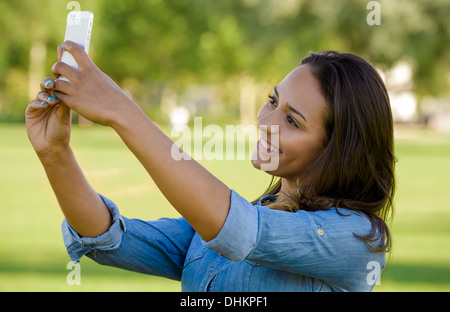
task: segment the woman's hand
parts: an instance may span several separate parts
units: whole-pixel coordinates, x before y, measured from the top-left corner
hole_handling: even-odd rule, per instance
[[[66,41],[63,45],[63,49],[71,53],[78,65],[78,69],[75,69],[64,63],[60,62],[53,64],[52,71],[56,77],[63,76],[70,81],[56,80],[54,88],[57,92],[55,96],[58,100],[65,104],[78,113],[91,121],[104,125],[110,126],[132,107],[138,106],[129,98],[125,94],[115,83],[94,64],[82,48],[74,42]]]
[[[54,85],[54,81],[50,78],[45,78],[40,82],[41,90],[33,101],[28,106],[25,113],[27,130],[28,136],[34,148],[38,155],[42,155],[51,154],[57,151],[69,147],[71,127],[71,116],[70,109],[59,101],[52,92]],[[60,60],[62,51],[59,47],[58,56]]]
[[[56,83],[50,78],[44,78],[40,84],[41,90],[33,101],[28,106],[25,113],[27,130],[28,136],[34,149],[39,155],[50,154],[62,148],[67,148],[69,145],[70,137],[71,115],[70,110],[67,106],[62,104],[56,99],[52,89]],[[58,45],[58,60],[60,60],[62,55],[62,47]]]

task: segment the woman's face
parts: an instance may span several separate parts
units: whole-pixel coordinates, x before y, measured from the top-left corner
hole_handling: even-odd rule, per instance
[[[261,137],[257,145],[252,161],[254,166],[273,175],[288,179],[292,179],[298,176],[306,166],[312,162],[320,153],[323,149],[326,141],[326,134],[324,124],[324,115],[327,104],[320,92],[320,88],[310,69],[309,65],[301,65],[286,76],[281,83],[274,87],[273,92],[268,101],[258,112],[258,126],[260,130]]]

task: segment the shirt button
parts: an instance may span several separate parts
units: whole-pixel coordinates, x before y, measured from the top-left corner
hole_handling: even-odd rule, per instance
[[[319,230],[318,228],[318,233],[321,237],[324,233],[324,232],[321,228]]]

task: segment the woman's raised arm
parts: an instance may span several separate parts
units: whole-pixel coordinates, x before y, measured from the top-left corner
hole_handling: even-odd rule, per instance
[[[53,98],[49,100],[50,95],[41,90],[36,99],[28,105],[26,112],[26,120],[28,136],[44,168],[62,211],[70,225],[82,236],[94,237],[106,232],[111,224],[111,217],[104,203],[88,183],[76,161],[69,144],[70,132],[70,109]],[[44,79],[42,84],[46,83],[49,79]]]
[[[25,115],[28,136],[44,168],[64,215],[71,226],[82,236],[95,237],[107,231],[112,222],[110,214],[103,202],[87,181],[77,163],[69,145],[71,128],[71,115],[69,107],[59,102],[51,91],[54,86],[54,81],[49,78],[41,80],[41,90],[33,101],[28,105]],[[58,53],[60,58],[62,51],[60,47]]]
[[[59,80],[55,81],[56,98],[85,117],[97,123],[110,126],[115,129],[125,143],[146,169],[164,195],[178,212],[182,215],[205,240],[210,240],[218,234],[224,223],[228,213],[231,193],[230,189],[194,160],[190,159],[175,160],[171,154],[173,141],[165,135],[113,81],[95,66],[84,51],[74,43],[69,41],[64,43],[63,47],[73,55],[79,66],[78,71],[63,63],[56,63],[51,70],[57,75],[62,75],[68,78],[69,82]]]

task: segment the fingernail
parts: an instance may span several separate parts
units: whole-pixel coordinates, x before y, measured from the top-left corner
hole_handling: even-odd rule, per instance
[[[56,98],[52,96],[48,98],[48,102],[52,102],[50,101],[56,100]]]
[[[45,83],[45,87],[48,88],[52,81],[50,80]]]
[[[47,102],[48,101],[43,101],[42,100],[41,105],[45,105]]]
[[[54,90],[53,89],[52,94],[56,95],[56,92],[58,91]]]

